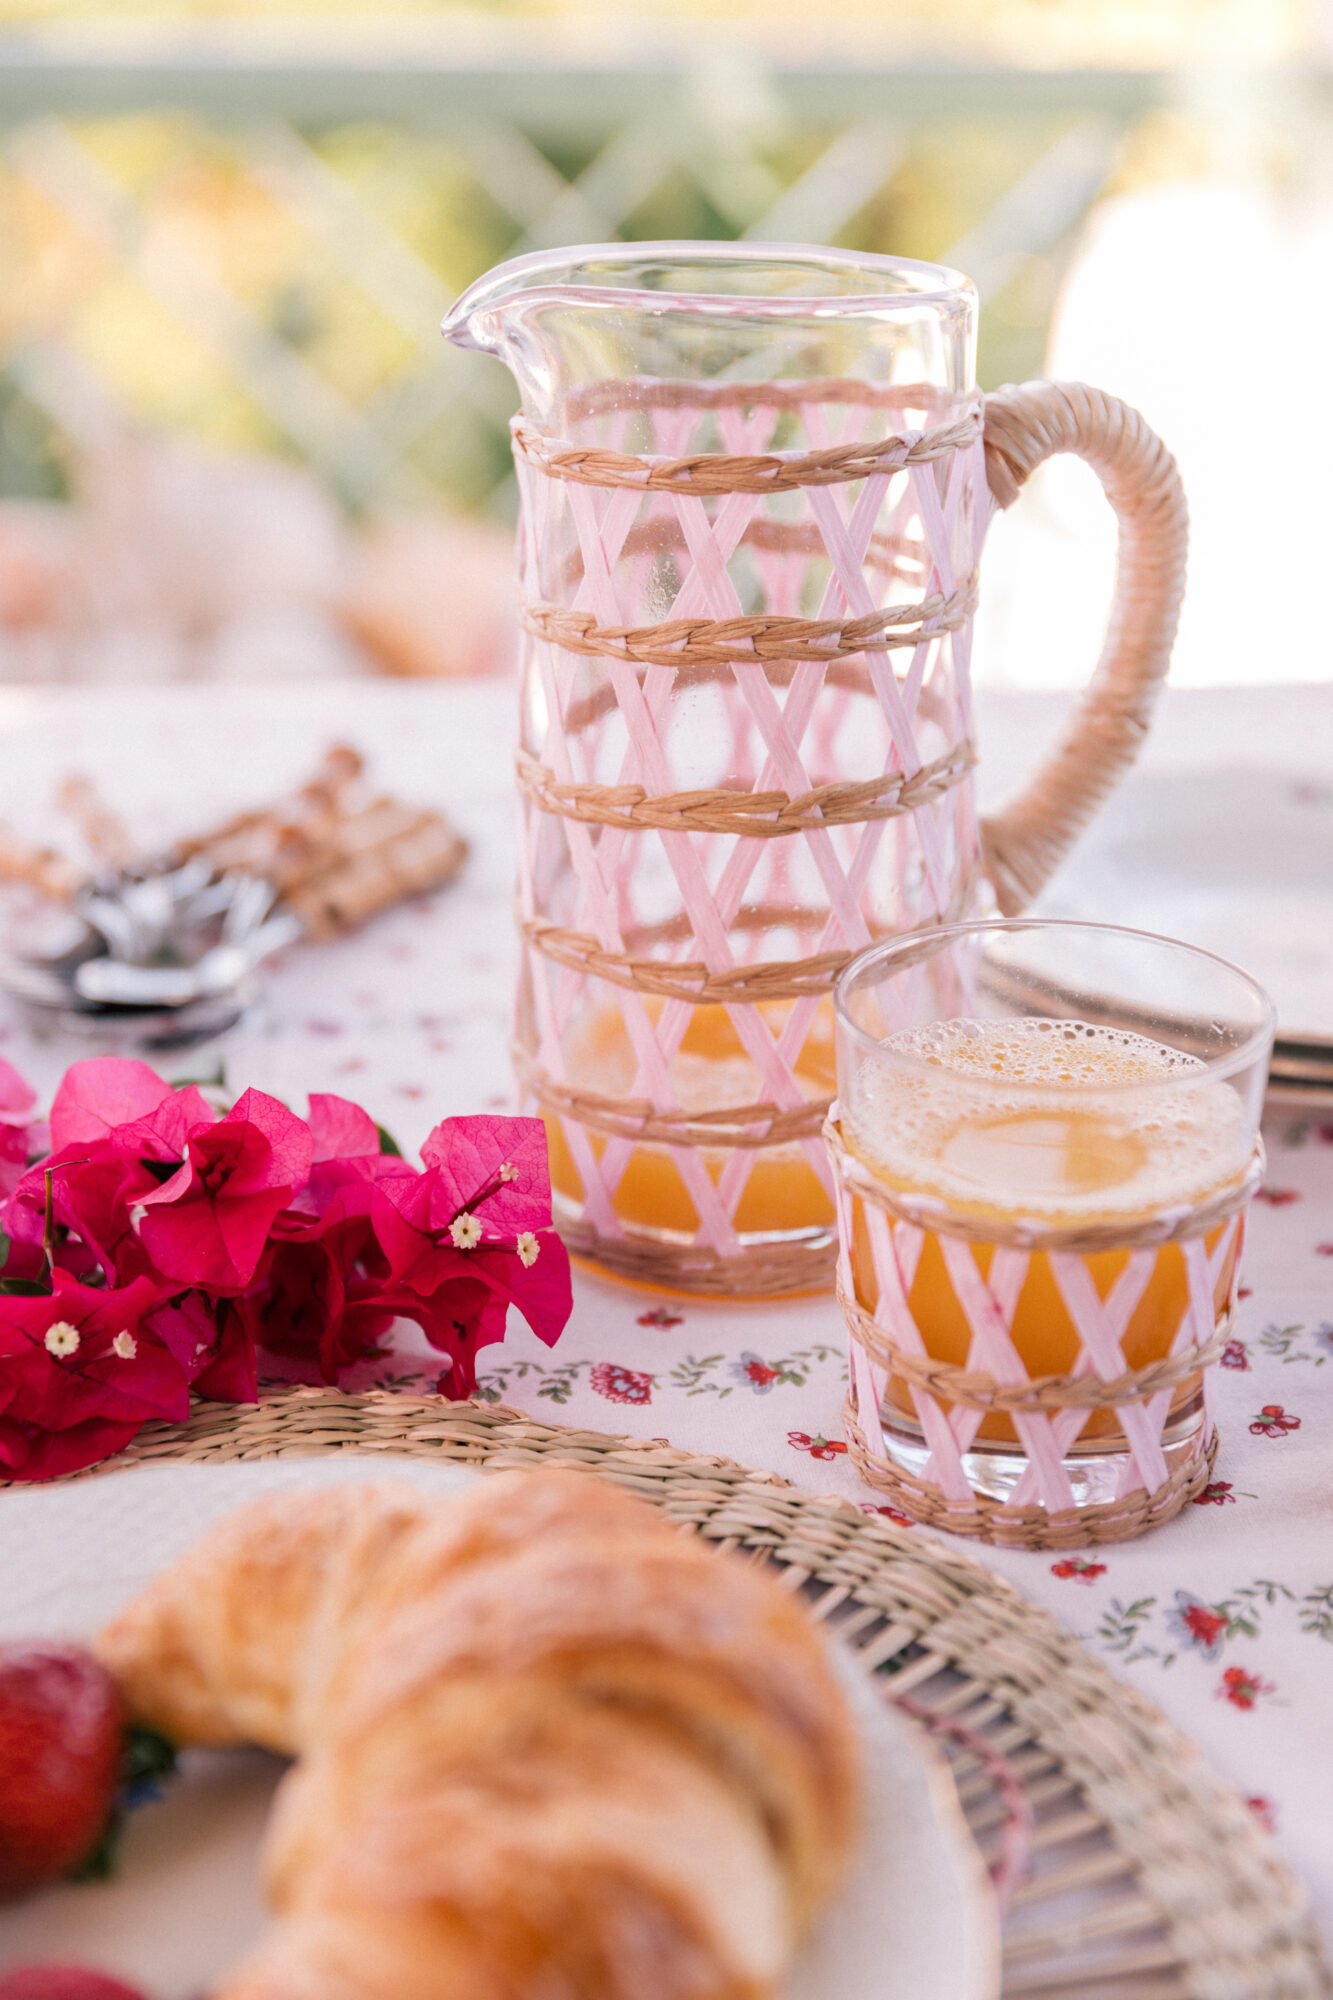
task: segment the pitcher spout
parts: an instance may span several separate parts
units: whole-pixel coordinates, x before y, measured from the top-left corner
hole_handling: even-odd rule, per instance
[[[935,382],[951,397],[971,390],[976,296],[967,278],[936,266],[808,246],[720,242],[622,242],[532,253],[499,266],[469,286],[445,317],[442,331],[454,344],[503,360],[518,381],[525,416],[568,429],[594,387],[605,405],[610,386],[653,381],[738,382],[840,375],[888,385],[898,379],[909,355],[913,378]]]

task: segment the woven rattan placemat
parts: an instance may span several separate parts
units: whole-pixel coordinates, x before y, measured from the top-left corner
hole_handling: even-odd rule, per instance
[[[542,1462],[578,1466],[642,1496],[683,1529],[780,1567],[889,1694],[929,1720],[950,1756],[961,1799],[982,1851],[1002,1875],[1014,1876],[1004,1924],[1005,2000],[1066,1995],[1089,2000],[1304,2000],[1333,1992],[1299,1889],[1250,1813],[1152,1704],[1114,1678],[1050,1617],[982,1567],[919,1532],[904,1532],[841,1501],[810,1496],[777,1477],[728,1461],[588,1431],[558,1428],[501,1406],[390,1394],[301,1389],[270,1396],[256,1406],[199,1405],[187,1426],[149,1425],[129,1450],[102,1470],[165,1460],[204,1462],[348,1452],[446,1459],[489,1469]]]

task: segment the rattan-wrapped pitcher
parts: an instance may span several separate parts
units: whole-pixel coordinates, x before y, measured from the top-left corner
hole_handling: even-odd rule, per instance
[[[819,1133],[833,1089],[832,985],[847,959],[876,939],[957,919],[992,901],[1012,914],[1033,896],[1137,749],[1170,654],[1183,582],[1187,517],[1174,461],[1134,410],[1083,385],[1036,384],[983,397],[974,382],[976,291],[961,274],[925,265],[797,246],[619,244],[524,257],[479,280],[449,314],[448,336],[509,363],[523,394],[512,436],[520,488],[521,667],[518,1072],[525,1097],[548,1121],[557,1218],[570,1246],[617,1272],[678,1288],[757,1296],[831,1283],[835,1240],[832,1179]],[[969,662],[980,550],[989,521],[1044,458],[1068,450],[1093,465],[1121,522],[1117,596],[1104,656],[1063,739],[1004,813],[978,821]]]

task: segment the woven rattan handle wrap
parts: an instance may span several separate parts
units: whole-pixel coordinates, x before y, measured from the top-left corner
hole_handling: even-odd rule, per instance
[[[1093,677],[1060,740],[1020,796],[982,824],[983,858],[1003,914],[1015,914],[1032,900],[1139,751],[1171,655],[1184,588],[1188,529],[1186,500],[1174,458],[1136,410],[1117,399],[1080,383],[1036,383],[1002,389],[985,400],[985,451],[989,486],[1000,508],[1008,508],[1034,469],[1056,453],[1075,453],[1095,470],[1119,521],[1116,593],[1104,649]]]

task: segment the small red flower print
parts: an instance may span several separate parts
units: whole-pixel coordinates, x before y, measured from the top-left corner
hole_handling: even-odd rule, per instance
[[[1232,1622],[1226,1612],[1207,1604],[1185,1591],[1177,1591],[1175,1606],[1166,1613],[1167,1625],[1176,1639],[1185,1647],[1197,1649],[1210,1659],[1217,1658]]]
[[[882,1516],[903,1527],[912,1527],[917,1525],[912,1517],[889,1505],[870,1503],[860,1503],[860,1511],[867,1516]]]
[[[782,1368],[769,1363],[756,1353],[746,1351],[730,1364],[729,1372],[735,1381],[759,1394],[766,1394],[778,1383],[794,1379]]]
[[[1251,1434],[1280,1437],[1301,1427],[1301,1418],[1287,1413],[1280,1405],[1265,1405],[1249,1427]]]
[[[1320,1124],[1316,1129],[1316,1135],[1321,1144],[1333,1145],[1333,1122]]]
[[[1248,1286],[1242,1285],[1237,1288],[1237,1296],[1238,1300],[1244,1300],[1250,1298],[1253,1294],[1252,1288]]]
[[[1088,1585],[1093,1584],[1098,1577],[1106,1573],[1107,1565],[1100,1563],[1092,1562],[1080,1557],[1072,1557],[1051,1565],[1051,1573],[1057,1578],[1076,1581]]]
[[[653,1378],[651,1374],[633,1370],[612,1362],[599,1362],[590,1371],[589,1382],[595,1392],[614,1402],[631,1405],[645,1405],[651,1403]]]
[[[826,1461],[831,1460],[835,1455],[847,1453],[847,1445],[841,1441],[831,1441],[820,1435],[811,1436],[805,1433],[793,1431],[788,1433],[788,1441],[794,1448],[809,1453],[812,1458]]]
[[[683,1316],[664,1307],[654,1307],[639,1315],[636,1322],[639,1326],[663,1329],[667,1329],[683,1324]]]
[[[1224,1699],[1243,1711],[1253,1710],[1260,1698],[1271,1695],[1276,1691],[1275,1685],[1262,1677],[1238,1666],[1233,1666],[1224,1671],[1217,1692],[1218,1698]]]
[[[1247,1345],[1239,1339],[1232,1339],[1226,1343],[1220,1358],[1220,1364],[1223,1368],[1245,1372],[1249,1371],[1250,1366]]]
[[[1214,1504],[1218,1505],[1235,1504],[1235,1495],[1230,1481],[1215,1481],[1209,1483],[1194,1499],[1193,1504],[1198,1505]]]
[[[1333,1257],[1333,1241],[1321,1241],[1315,1245],[1315,1254],[1325,1257]]]
[[[1270,1800],[1262,1796],[1253,1796],[1246,1799],[1245,1803],[1263,1829],[1270,1835],[1275,1835],[1277,1830],[1275,1808]]]
[[[1284,1207],[1297,1203],[1301,1198],[1300,1192],[1294,1188],[1263,1187],[1258,1190],[1258,1198],[1271,1207]]]

